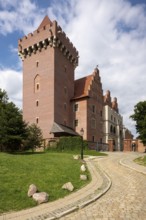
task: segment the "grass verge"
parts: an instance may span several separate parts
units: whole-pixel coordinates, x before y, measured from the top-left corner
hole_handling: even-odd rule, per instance
[[[142,156],[144,157],[140,157],[134,160],[134,161],[140,165],[146,166],[146,156]]]
[[[64,183],[71,181],[74,186],[76,190],[80,188],[91,180],[89,172],[87,170],[88,180],[86,183],[80,180],[80,171],[81,161],[75,160],[73,159],[72,154],[62,153],[51,153],[32,153],[16,154],[12,154],[0,153],[0,190],[0,213],[17,210],[25,209],[36,205],[32,198],[27,198],[27,193],[29,185],[33,183],[38,187],[39,191],[46,191],[49,195],[49,202],[65,196],[69,194],[66,190],[62,190],[61,188]]]
[[[39,191],[46,191],[49,195],[49,201],[53,201],[59,198],[61,198],[69,194],[69,192],[61,189],[63,184],[70,181],[74,186],[76,191],[91,181],[90,174],[87,169],[86,173],[88,177],[88,182],[81,181],[79,177],[81,173],[80,169],[81,161],[73,159],[73,154],[78,154],[78,152],[52,152],[50,151],[42,153],[33,153],[29,152],[25,153],[15,154],[0,153],[0,201],[0,213],[11,211],[16,211],[24,209],[31,207],[36,206],[36,202],[34,202],[32,198],[27,198],[27,193],[29,185],[33,183],[38,187]],[[89,150],[85,150],[83,155],[104,156],[107,154],[99,153],[95,151]]]

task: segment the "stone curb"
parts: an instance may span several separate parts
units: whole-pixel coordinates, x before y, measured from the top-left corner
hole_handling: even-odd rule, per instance
[[[93,198],[89,199],[86,200],[86,201],[79,204],[78,205],[68,209],[68,210],[65,211],[60,213],[61,214],[48,218],[45,219],[48,220],[54,220],[64,216],[78,210],[83,208],[88,205],[94,202],[106,193],[110,188],[112,184],[112,182],[108,175],[100,168],[98,167],[99,169],[106,178],[108,182],[107,188],[106,186],[101,192],[95,193]],[[91,159],[95,159],[95,157],[93,158],[89,158]],[[89,196],[90,198],[90,195]]]
[[[133,167],[125,163],[124,162],[125,158],[123,159],[121,159],[119,163],[120,163],[120,165],[124,166],[135,171],[143,174],[146,175],[146,172],[144,172]]]

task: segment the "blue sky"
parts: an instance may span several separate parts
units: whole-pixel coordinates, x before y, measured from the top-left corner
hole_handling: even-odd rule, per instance
[[[110,89],[112,97],[117,97],[119,104],[120,113],[123,115],[124,123],[135,135],[134,123],[129,119],[129,115],[133,113],[133,109],[135,104],[140,101],[146,100],[146,0],[91,0],[89,1],[83,0],[14,0],[0,0],[0,46],[1,50],[0,55],[0,88],[5,89],[8,93],[9,97],[20,109],[22,105],[22,63],[17,54],[17,45],[18,39],[27,34],[34,31],[38,27],[45,15],[49,16],[51,20],[56,20],[67,34],[79,52],[79,65],[76,69],[75,76],[77,78],[91,74],[96,65],[99,65],[101,79],[104,92]]]

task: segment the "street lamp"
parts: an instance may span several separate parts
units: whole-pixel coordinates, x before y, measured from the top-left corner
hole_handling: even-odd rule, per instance
[[[81,148],[81,158],[83,161],[83,141],[84,129],[82,127],[80,131],[81,141],[82,139]]]

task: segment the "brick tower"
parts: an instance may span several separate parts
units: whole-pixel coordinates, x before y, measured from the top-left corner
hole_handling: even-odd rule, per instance
[[[68,127],[73,128],[74,115],[73,114],[72,106],[70,102],[71,99],[74,95],[74,70],[78,63],[78,52],[57,23],[56,21],[52,21],[46,16],[43,20],[38,29],[19,40],[18,45],[19,55],[23,61],[23,117],[25,121],[31,123],[29,124],[36,123],[41,128],[43,132],[43,136],[45,139],[53,137],[54,135],[50,133],[52,126],[54,122]]]

